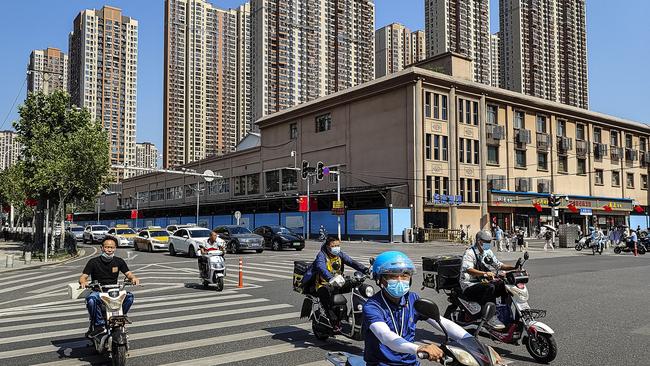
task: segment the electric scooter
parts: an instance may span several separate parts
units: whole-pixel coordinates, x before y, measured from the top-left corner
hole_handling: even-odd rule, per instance
[[[209,289],[211,285],[216,285],[216,290],[221,292],[224,288],[224,279],[226,275],[226,265],[223,257],[224,253],[222,250],[215,248],[207,248],[202,255],[203,262],[199,264],[200,278],[205,289]]]

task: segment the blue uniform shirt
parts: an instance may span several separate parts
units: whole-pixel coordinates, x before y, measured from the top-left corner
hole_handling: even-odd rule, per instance
[[[370,329],[370,325],[376,322],[383,322],[387,324],[391,331],[401,335],[401,337],[410,342],[414,342],[416,327],[416,322],[420,319],[414,307],[414,303],[419,297],[416,293],[410,292],[402,298],[399,305],[396,305],[387,298],[385,303],[382,297],[382,291],[380,291],[369,299],[364,306],[363,311],[363,319],[362,330],[365,336],[364,359],[368,366],[413,365],[420,365],[416,355],[412,354],[408,354],[396,353],[385,345],[380,343],[378,339]],[[397,324],[393,324],[393,318]]]

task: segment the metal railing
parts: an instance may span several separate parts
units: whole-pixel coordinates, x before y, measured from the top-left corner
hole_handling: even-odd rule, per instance
[[[461,229],[433,228],[419,228],[416,237],[416,242],[433,242],[438,241],[457,242],[461,242]],[[465,240],[469,239],[466,236]]]

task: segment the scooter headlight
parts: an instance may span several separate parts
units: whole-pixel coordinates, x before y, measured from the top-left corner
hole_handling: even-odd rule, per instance
[[[212,269],[216,269],[219,270],[224,268],[223,263],[219,262],[215,262],[217,263],[212,263],[211,267]]]
[[[375,291],[373,287],[369,285],[365,285],[363,289],[363,292],[366,298],[368,298],[372,297],[375,293]]]
[[[501,362],[503,361],[501,357],[491,346],[487,346],[489,353],[492,365],[500,365],[504,364]]]
[[[121,309],[126,293],[123,293],[123,294],[115,298],[111,298],[110,296],[100,296],[101,299],[104,303],[107,308],[112,311],[116,311]]]
[[[480,366],[474,357],[468,352],[459,348],[451,346],[447,346],[447,348],[453,355],[460,364],[468,366]]]

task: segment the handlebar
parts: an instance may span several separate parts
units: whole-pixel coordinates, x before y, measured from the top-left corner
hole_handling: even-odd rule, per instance
[[[430,356],[428,352],[424,351],[418,351],[416,356],[420,359],[424,360],[428,360]],[[442,359],[439,360],[440,364],[445,365],[449,364],[453,362],[452,358],[446,355],[443,355]]]

